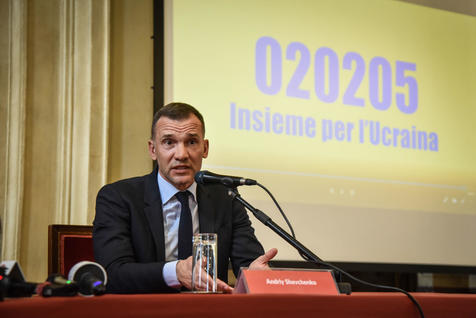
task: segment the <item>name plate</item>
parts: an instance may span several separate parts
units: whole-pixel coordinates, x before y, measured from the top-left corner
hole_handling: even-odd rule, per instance
[[[301,294],[338,295],[339,293],[332,271],[328,270],[298,270],[284,269],[262,270],[257,270],[241,269],[234,291],[234,293],[265,294]]]

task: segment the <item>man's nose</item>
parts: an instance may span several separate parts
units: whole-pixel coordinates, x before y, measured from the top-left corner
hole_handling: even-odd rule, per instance
[[[176,159],[179,160],[183,160],[187,158],[188,156],[188,152],[185,144],[183,143],[178,143],[177,146],[175,154]]]

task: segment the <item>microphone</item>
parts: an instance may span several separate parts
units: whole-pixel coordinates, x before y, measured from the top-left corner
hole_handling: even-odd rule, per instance
[[[15,261],[2,261],[0,265],[0,301],[7,297],[13,298],[16,297],[31,297],[35,293],[36,283],[26,282],[22,271],[19,264]]]
[[[244,185],[256,185],[258,181],[251,179],[247,179],[242,177],[222,175],[215,174],[206,170],[196,172],[195,177],[195,181],[200,184],[207,184],[219,183],[225,186],[230,187],[234,187]]]
[[[73,281],[69,280],[62,275],[57,273],[52,273],[54,274],[50,274],[46,280],[48,282],[59,285],[74,285],[77,284]]]
[[[8,277],[3,277],[2,275],[2,279],[0,282],[0,289],[1,299],[9,297],[10,298],[27,297],[31,297],[35,292],[37,285],[36,283],[24,282],[20,282],[12,280]]]
[[[75,281],[79,287],[79,294],[83,296],[101,295],[105,293],[106,291],[105,285],[107,284],[107,275],[105,270],[100,264],[88,261],[83,261],[74,265],[71,269],[68,275],[68,279],[71,281]]]
[[[40,295],[44,297],[72,297],[77,295],[79,287],[75,283],[65,284],[61,284],[51,283],[49,280],[44,283],[38,284],[36,288],[36,294]]]

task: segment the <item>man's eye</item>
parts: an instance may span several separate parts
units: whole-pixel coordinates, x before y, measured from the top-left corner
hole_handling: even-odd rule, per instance
[[[165,139],[164,141],[163,139],[163,144],[168,145],[174,144],[173,143],[173,141],[169,139]]]

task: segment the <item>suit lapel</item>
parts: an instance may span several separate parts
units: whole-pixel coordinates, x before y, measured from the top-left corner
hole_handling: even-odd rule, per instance
[[[157,168],[151,174],[147,175],[145,180],[144,199],[144,212],[147,218],[150,229],[154,239],[158,260],[165,260],[164,226],[162,208],[162,204],[157,179]]]
[[[162,203],[157,181],[157,168],[153,172],[145,177],[144,202],[144,212],[149,224],[151,233],[152,233],[157,251],[158,260],[165,260],[164,224],[163,219]],[[197,185],[197,196],[199,220],[199,229],[200,233],[216,233],[215,220],[215,210],[213,202],[209,192],[206,188],[200,185]]]
[[[206,188],[200,185],[197,185],[197,196],[199,219],[199,229],[200,233],[216,233],[215,224],[215,212],[214,205],[209,192]]]

